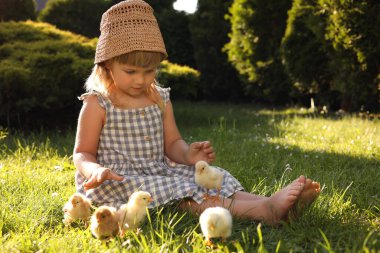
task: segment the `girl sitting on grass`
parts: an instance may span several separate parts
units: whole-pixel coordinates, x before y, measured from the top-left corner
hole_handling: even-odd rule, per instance
[[[228,208],[237,217],[255,220],[261,220],[269,224],[274,224],[287,219],[289,213],[296,204],[307,205],[317,197],[319,192],[319,184],[301,176],[280,191],[269,197],[259,196],[246,192],[238,181],[230,173],[222,169],[224,176],[220,199],[202,199],[206,189],[200,187],[194,182],[195,162],[202,160],[212,163],[215,158],[215,152],[210,142],[206,141],[195,142],[188,145],[182,138],[177,128],[169,95],[170,88],[161,88],[155,79],[158,66],[168,55],[152,8],[142,0],[130,0],[121,2],[113,6],[103,14],[100,27],[101,33],[96,49],[95,66],[86,83],[87,92],[80,97],[84,101],[79,117],[73,160],[77,170],[75,178],[77,191],[87,196],[95,205],[109,205],[117,208],[128,201],[129,196],[137,190],[148,191],[154,200],[149,207],[156,207],[172,201],[179,201],[182,208],[198,213],[211,206],[222,206]],[[168,165],[166,157],[177,164]],[[211,190],[210,194],[215,195],[217,190]]]

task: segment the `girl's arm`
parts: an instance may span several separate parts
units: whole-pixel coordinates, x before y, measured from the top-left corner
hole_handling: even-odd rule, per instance
[[[164,141],[165,155],[169,157],[173,161],[177,163],[189,165],[193,165],[200,160],[204,160],[210,163],[215,159],[215,154],[210,142],[206,141],[202,142],[195,142],[188,145],[182,138],[176,125],[174,116],[173,109],[171,102],[170,101],[166,104],[163,124],[164,130]]]
[[[85,98],[81,111],[79,115],[77,131],[75,144],[73,157],[74,165],[81,174],[88,179],[84,186],[85,190],[95,188],[107,179],[122,180],[123,178],[108,168],[102,167],[97,161],[96,157],[100,133],[105,121],[105,111],[99,104],[96,96],[89,96]]]

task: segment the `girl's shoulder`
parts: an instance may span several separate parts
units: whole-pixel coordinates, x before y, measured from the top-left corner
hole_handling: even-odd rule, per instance
[[[168,102],[170,99],[170,87],[162,87],[162,85],[157,82],[155,83],[155,87],[158,92],[165,102]]]

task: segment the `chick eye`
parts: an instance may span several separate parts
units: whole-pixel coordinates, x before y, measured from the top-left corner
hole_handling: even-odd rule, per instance
[[[143,199],[144,200],[146,200],[145,196]]]

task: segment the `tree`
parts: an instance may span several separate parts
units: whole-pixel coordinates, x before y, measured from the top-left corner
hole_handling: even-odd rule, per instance
[[[227,1],[217,0],[198,0],[198,6],[197,10],[191,19],[190,29],[197,69],[201,72],[201,91],[204,98],[215,100],[238,100],[242,98],[243,94],[241,85],[236,72],[228,62],[226,54],[222,50],[224,46],[228,41],[228,33],[231,27],[225,17],[231,3]]]
[[[235,0],[229,10],[230,14],[228,17],[231,23],[230,41],[225,48],[228,54],[228,59],[240,74],[246,85],[246,91],[253,97],[258,100],[274,103],[285,103],[290,101],[291,84],[281,62],[280,49],[281,40],[286,27],[287,11],[291,6],[291,2],[287,0],[270,1],[262,0]]]
[[[0,21],[11,21],[9,20],[18,21],[27,20],[29,19],[34,20],[36,17],[36,4],[34,0],[1,0],[0,3]]]
[[[329,106],[333,109],[360,110],[361,108],[379,110],[379,81],[378,76],[379,70],[380,48],[379,44],[380,38],[380,19],[377,14],[380,10],[380,4],[375,1],[360,1],[344,0],[340,1],[324,0],[316,2],[309,0],[295,0],[289,15],[286,33],[282,42],[283,58],[288,72],[297,87],[302,93],[313,95],[317,103]]]
[[[103,13],[111,6],[111,0],[49,0],[46,5],[46,6],[41,12],[39,16],[39,20],[53,24],[61,29],[72,31],[72,32],[83,35],[90,38],[97,37],[100,35],[99,25]]]

